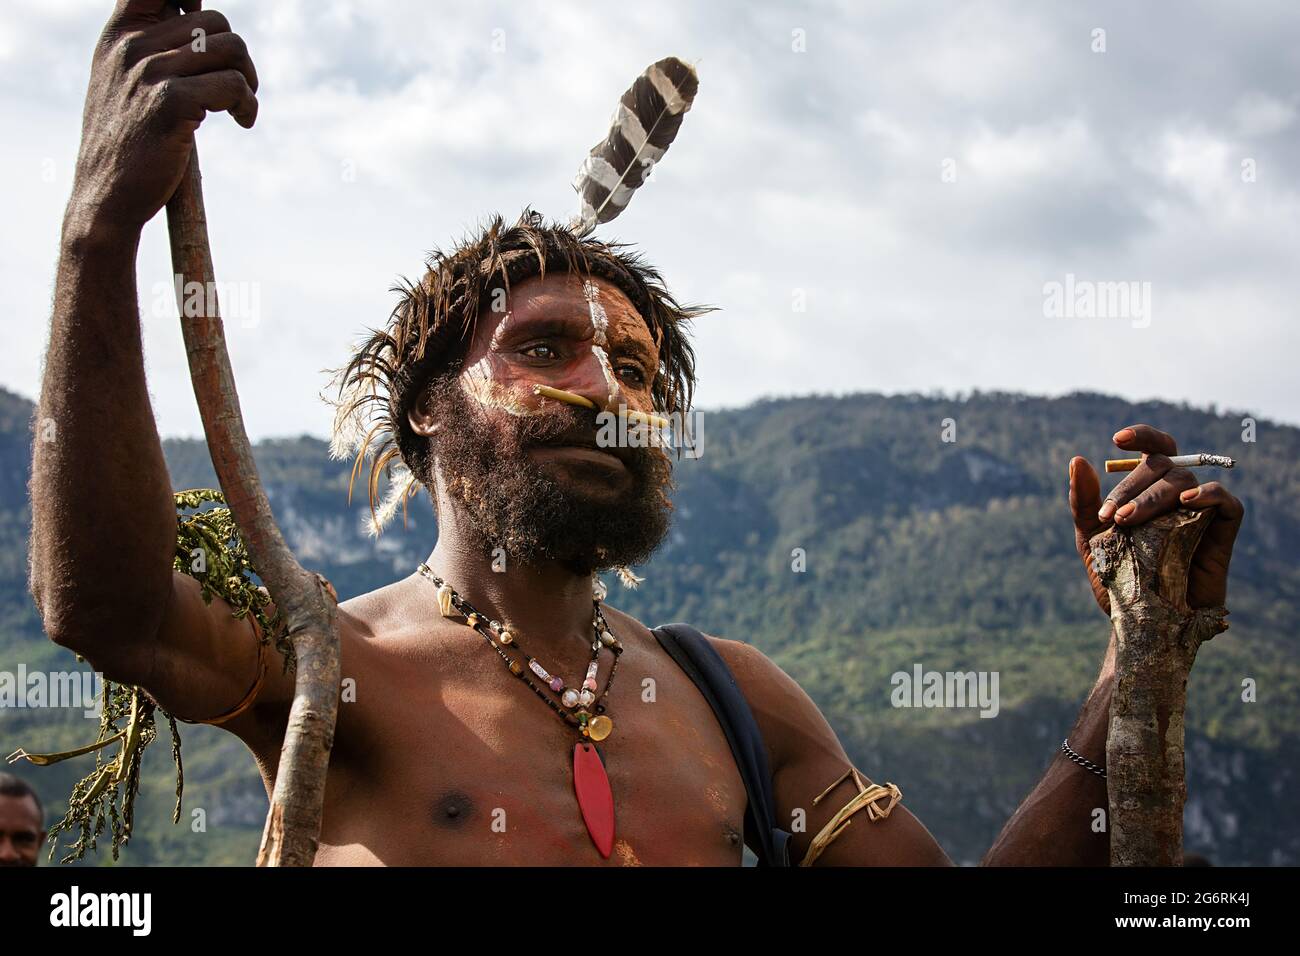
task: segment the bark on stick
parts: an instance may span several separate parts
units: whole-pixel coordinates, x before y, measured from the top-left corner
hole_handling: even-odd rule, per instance
[[[194,388],[215,472],[253,563],[285,619],[296,660],[295,696],[286,730],[258,862],[266,866],[311,866],[318,846],[326,776],[337,716],[340,658],[334,594],[325,579],[300,567],[277,527],[256,469],[244,426],[219,311],[201,187],[197,150],[193,150],[187,173],[167,207],[173,269],[180,282],[182,328]],[[184,291],[189,283],[200,283],[201,296],[187,297]],[[187,315],[186,302],[203,301],[199,315]]]
[[[1178,866],[1182,864],[1182,822],[1185,799],[1184,724],[1187,679],[1200,644],[1223,629],[1224,607],[1191,609],[1186,600],[1188,573],[1195,550],[1214,512],[1180,510],[1133,528],[1114,528],[1092,540],[1095,565],[1110,596],[1112,622],[1116,633],[1116,683],[1111,705],[1106,754],[1109,810],[1110,858],[1112,866]]]

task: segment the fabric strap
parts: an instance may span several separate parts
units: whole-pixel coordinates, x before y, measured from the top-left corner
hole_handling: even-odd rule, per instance
[[[704,635],[690,625],[675,623],[652,628],[652,632],[663,648],[698,687],[715,714],[731,748],[747,792],[748,802],[744,819],[745,841],[756,854],[760,866],[790,867],[788,842],[792,834],[776,826],[776,811],[770,766],[760,728],[729,667]]]

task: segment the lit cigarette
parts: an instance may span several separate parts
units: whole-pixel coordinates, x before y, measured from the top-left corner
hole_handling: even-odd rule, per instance
[[[1236,464],[1235,460],[1228,456],[1206,453],[1174,456],[1169,459],[1174,467],[1208,467],[1233,468]],[[1106,472],[1124,472],[1134,470],[1141,462],[1141,458],[1108,460],[1104,463]]]
[[[540,384],[534,384],[533,389],[534,394],[592,409],[598,408],[595,403],[583,396],[567,391]],[[624,415],[630,420],[658,428],[666,428],[670,424],[667,418],[631,409],[627,409]]]

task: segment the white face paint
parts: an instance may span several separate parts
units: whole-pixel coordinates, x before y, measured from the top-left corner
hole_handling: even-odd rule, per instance
[[[608,317],[599,300],[599,289],[593,282],[585,282],[584,287],[584,295],[588,303],[593,331],[593,340],[592,351],[599,363],[608,388],[608,398],[607,407],[615,407],[619,387],[615,377],[607,351],[608,345]]]
[[[499,409],[517,417],[526,417],[540,414],[541,410],[521,403],[511,392],[492,377],[492,350],[460,375],[462,388],[469,397],[484,407]],[[513,312],[507,312],[493,334],[493,346],[502,337],[513,321]]]
[[[512,393],[492,378],[490,368],[491,356],[486,356],[462,374],[461,379],[462,386],[466,394],[482,406],[502,410],[519,418],[541,414],[541,409],[528,407],[517,400]]]

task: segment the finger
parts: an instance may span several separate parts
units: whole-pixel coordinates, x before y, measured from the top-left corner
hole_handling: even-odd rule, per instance
[[[1114,443],[1122,449],[1147,453],[1173,456],[1177,454],[1177,444],[1171,435],[1145,424],[1136,424],[1122,429],[1113,436]]]
[[[1196,486],[1195,476],[1187,468],[1172,468],[1161,478],[1116,511],[1115,524],[1127,527],[1142,523],[1160,515],[1175,511],[1179,505],[1181,493]]]
[[[1244,514],[1244,505],[1217,481],[1211,481],[1184,491],[1179,498],[1188,509],[1198,510],[1210,507],[1219,507],[1218,515],[1223,519],[1236,520],[1239,524]]]
[[[1203,543],[1208,543],[1229,553],[1244,519],[1244,505],[1216,480],[1184,491],[1179,500],[1187,509],[1198,510],[1213,507],[1217,508],[1216,519],[1206,531]]]
[[[1090,536],[1097,531],[1102,523],[1097,514],[1101,505],[1100,484],[1097,472],[1086,458],[1077,456],[1069,462],[1069,502],[1076,529]]]
[[[115,15],[158,15],[164,12],[165,7],[179,7],[187,12],[199,9],[202,0],[118,0],[115,7]]]
[[[1188,593],[1197,595],[1197,606],[1214,607],[1225,604],[1228,573],[1234,542],[1244,518],[1243,504],[1217,482],[1210,482],[1184,492],[1182,498],[1183,507],[1198,510],[1212,507],[1217,509],[1214,519],[1206,531],[1197,550],[1189,575]]]
[[[149,27],[142,33],[141,44],[146,53],[155,53],[182,48],[192,48],[201,40],[209,47],[216,36],[231,32],[231,26],[225,15],[215,10],[200,10],[193,13],[174,17]]]
[[[201,122],[205,112],[228,111],[242,127],[251,127],[255,121],[258,106],[257,101],[243,74],[235,69],[189,77],[174,77],[165,81],[166,96],[177,119],[195,123]]]
[[[1122,506],[1131,501],[1165,475],[1173,467],[1170,459],[1162,454],[1145,454],[1136,468],[1127,475],[1109,493],[1099,509],[1098,517],[1103,521],[1110,520]]]
[[[207,38],[205,50],[195,51],[190,45],[156,54],[146,60],[146,77],[156,80],[166,76],[192,76],[232,69],[239,70],[250,88],[255,94],[258,88],[258,80],[255,68],[244,41],[237,33],[224,33]]]
[[[1069,501],[1075,525],[1076,548],[1088,572],[1089,582],[1096,600],[1104,612],[1110,614],[1109,597],[1097,574],[1093,570],[1094,558],[1091,551],[1090,539],[1105,526],[1096,515],[1100,502],[1100,486],[1097,472],[1086,458],[1077,455],[1069,463],[1069,478],[1070,482]]]
[[[142,20],[158,19],[174,15],[176,7],[188,13],[198,11],[201,6],[201,0],[118,0],[112,18],[120,22],[135,19]]]

